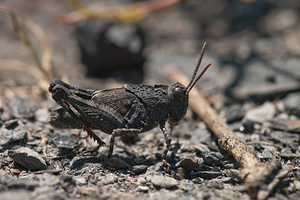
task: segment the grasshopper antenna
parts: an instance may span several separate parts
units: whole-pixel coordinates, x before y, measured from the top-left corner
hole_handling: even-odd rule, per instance
[[[195,79],[197,73],[201,64],[202,58],[203,58],[206,47],[206,43],[205,41],[202,47],[198,61],[198,62],[192,76],[191,80],[187,86],[186,89],[187,87],[187,93],[191,92],[190,91],[201,77],[202,77],[205,72],[211,65],[212,64],[207,65],[205,68],[197,78]]]
[[[187,89],[187,93],[191,92],[190,91],[201,77],[203,76],[206,71],[212,64],[208,64],[198,77],[196,79],[193,83],[194,84],[190,85],[191,86]]]

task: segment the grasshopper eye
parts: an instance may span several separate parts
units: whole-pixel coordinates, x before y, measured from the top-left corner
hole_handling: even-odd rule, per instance
[[[182,88],[178,87],[177,86],[174,90],[175,94],[181,94],[183,92]]]
[[[174,90],[174,95],[176,99],[182,99],[182,98],[184,95],[183,89],[179,87],[176,87]]]

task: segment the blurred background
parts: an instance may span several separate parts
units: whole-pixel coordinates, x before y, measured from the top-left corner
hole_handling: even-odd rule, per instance
[[[26,1],[12,0],[1,0],[0,5],[12,8],[15,12],[20,22],[25,24],[24,28],[42,60],[46,51],[53,74],[49,78],[62,78],[77,86],[98,89],[114,86],[123,83],[168,83],[163,70],[170,65],[180,68],[189,78],[196,63],[203,42],[207,41],[207,50],[202,65],[212,63],[213,67],[209,71],[198,86],[210,93],[224,94],[231,99],[240,100],[251,99],[258,101],[277,98],[299,89],[300,72],[299,67],[300,41],[299,11],[300,4],[297,0],[276,1],[260,0],[193,0],[177,1],[171,0],[141,1],[107,0],[97,1],[92,0],[80,1],[64,1],[58,0],[46,1],[30,0]],[[0,19],[0,52],[0,81],[1,87],[24,86],[36,85],[39,77],[35,71],[21,69],[37,66],[29,50],[20,40],[12,25],[10,18],[5,12],[0,12]],[[114,16],[112,8],[124,8]],[[92,11],[99,14],[93,16]]]

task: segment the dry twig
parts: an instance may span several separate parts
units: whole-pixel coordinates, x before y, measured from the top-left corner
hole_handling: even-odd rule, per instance
[[[232,154],[235,159],[239,164],[241,168],[241,174],[244,180],[245,185],[248,190],[249,194],[252,198],[256,198],[261,186],[269,182],[278,172],[281,168],[281,164],[279,160],[275,159],[270,163],[266,164],[261,162],[254,152],[250,149],[242,142],[237,139],[234,132],[230,129],[226,123],[224,118],[220,117],[217,113],[202,96],[195,87],[190,93],[189,98],[189,104],[195,112],[199,115],[212,131],[218,138],[219,144],[221,148]],[[186,85],[189,81],[187,77],[177,70],[173,68],[167,68],[167,74],[170,80],[180,82]]]

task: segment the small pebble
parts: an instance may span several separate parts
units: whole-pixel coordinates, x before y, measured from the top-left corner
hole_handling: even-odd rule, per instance
[[[138,186],[137,190],[143,192],[148,192],[149,188],[148,186]]]
[[[104,164],[108,166],[109,167],[117,169],[125,170],[126,169],[132,168],[127,162],[119,158],[117,158],[111,157],[113,158],[109,158],[104,160]]]
[[[194,183],[192,181],[186,180],[182,180],[181,182],[180,180],[179,188],[185,191],[192,191],[194,188]]]
[[[258,122],[261,123],[266,121],[272,119],[275,114],[276,110],[274,104],[269,102],[267,102],[262,105],[258,107],[247,111],[245,116],[244,118],[245,120],[249,120],[254,122]]]
[[[177,181],[173,178],[161,175],[155,175],[151,177],[150,180],[154,186],[160,188],[164,188],[169,189],[177,187]]]
[[[137,175],[145,173],[147,170],[147,166],[145,165],[135,165],[137,166],[133,166],[132,171],[135,175]]]

